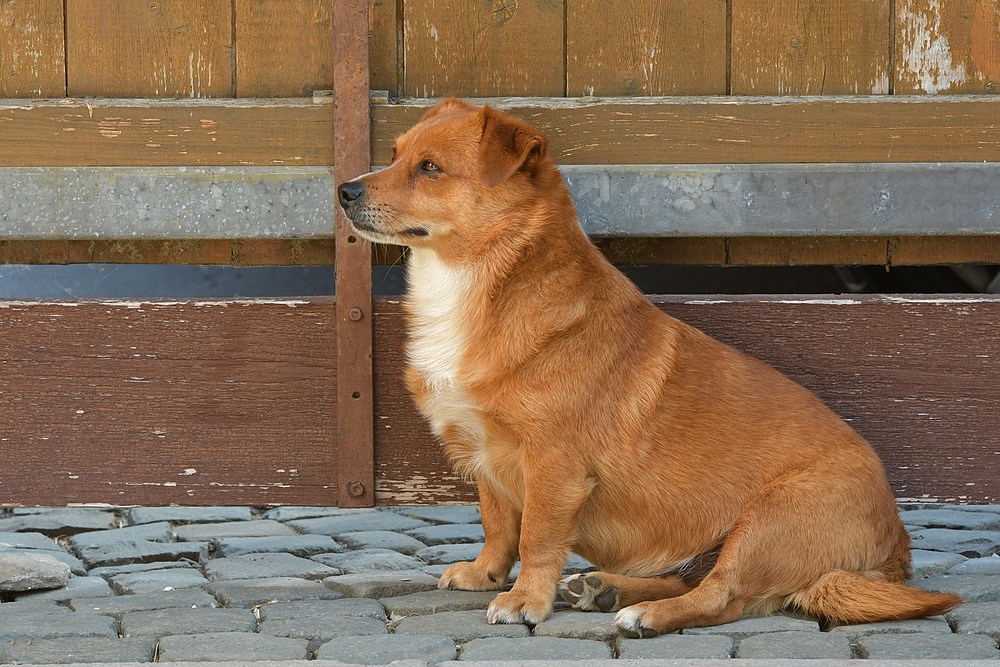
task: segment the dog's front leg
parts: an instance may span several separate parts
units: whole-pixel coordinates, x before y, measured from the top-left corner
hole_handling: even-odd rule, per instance
[[[477,478],[482,523],[485,535],[485,545],[474,562],[458,562],[445,570],[438,583],[438,588],[479,591],[502,589],[506,583],[509,572],[517,558],[521,519],[520,509],[483,478]]]
[[[526,468],[524,473],[525,491],[519,546],[521,567],[518,577],[511,591],[498,595],[489,606],[487,616],[488,623],[518,623],[539,624],[551,615],[558,581],[576,535],[580,512],[595,483],[581,472],[578,476],[573,471],[574,466],[556,457],[546,457]]]

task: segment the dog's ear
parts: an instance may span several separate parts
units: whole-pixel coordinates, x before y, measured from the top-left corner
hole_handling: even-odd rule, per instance
[[[484,182],[491,188],[503,183],[522,167],[529,169],[544,155],[547,145],[546,137],[529,126],[511,117],[488,106],[484,106],[479,115],[483,127],[479,156],[479,171]]]

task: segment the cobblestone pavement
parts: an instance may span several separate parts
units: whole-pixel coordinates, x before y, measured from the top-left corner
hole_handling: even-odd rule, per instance
[[[0,514],[0,663],[70,663],[323,660],[375,664],[405,659],[420,665],[451,661],[702,659],[706,665],[722,659],[745,659],[1000,660],[1000,506],[905,506],[900,512],[913,537],[914,584],[928,590],[957,592],[967,603],[943,618],[840,627],[824,633],[813,619],[779,615],[642,640],[621,639],[610,626],[613,615],[561,609],[539,626],[486,624],[484,611],[494,594],[436,590],[437,577],[451,563],[476,557],[484,538],[476,506],[355,510],[287,506],[264,510],[242,507],[179,507],[8,509]],[[589,571],[591,565],[574,555],[565,572]]]

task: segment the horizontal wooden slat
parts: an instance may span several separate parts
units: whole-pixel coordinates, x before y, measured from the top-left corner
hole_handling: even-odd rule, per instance
[[[681,237],[671,238],[609,237],[593,239],[609,259],[618,264],[659,264],[731,266],[877,265],[891,267],[954,264],[1000,264],[1000,236],[975,237]],[[258,240],[208,240],[155,241],[107,240],[79,241],[0,241],[0,264],[61,265],[85,263],[210,265],[243,266],[311,266],[334,265],[334,239]],[[372,250],[374,265],[395,265],[401,262],[402,247],[375,245]]]
[[[336,409],[333,302],[270,302],[248,301],[148,303],[116,302],[0,303],[0,425],[5,462],[0,473],[0,502],[61,505],[72,502],[106,502],[118,504],[258,504],[300,502],[336,504],[336,454],[328,424]]]
[[[4,139],[0,154],[0,166],[267,166],[279,165],[296,166],[333,165],[333,106],[312,104],[312,100],[95,100],[65,100],[57,102],[0,101],[0,131]]]
[[[667,164],[903,162],[1000,162],[1000,97],[960,97],[936,98],[918,97],[794,98],[718,97],[694,98],[642,98],[594,100],[509,98],[487,101],[516,113],[549,134],[554,157],[561,164]],[[332,164],[332,106],[293,100],[107,100],[47,102],[7,101],[0,103],[0,130],[4,137],[0,166],[187,166],[280,165],[311,166]],[[392,140],[418,120],[433,99],[372,107],[373,164],[387,164]]]
[[[587,164],[724,163],[925,162],[1000,161],[1000,97],[952,97],[941,99],[912,97],[761,98],[735,96],[582,100],[564,99],[542,100],[512,98],[489,101],[516,114],[548,134],[556,161],[562,164]],[[404,103],[373,107],[373,164],[386,164],[391,156],[391,139],[415,123],[433,101],[415,100]]]
[[[279,240],[253,239],[140,240],[114,239],[115,240],[57,241],[0,241],[0,264],[63,265],[86,263],[203,265],[245,266],[309,266],[334,265],[334,239],[307,239]],[[386,250],[375,253],[376,258],[388,263],[398,260],[398,252],[387,256]]]
[[[0,302],[0,440],[6,457],[0,471],[0,503],[106,502],[118,504],[328,504],[335,498],[336,460],[332,416],[335,409],[334,302],[319,299],[307,301],[141,302]],[[1000,386],[996,382],[1000,351],[994,325],[1000,317],[1000,297],[940,297],[922,298],[856,297],[655,297],[659,307],[772,364],[814,391],[872,442],[882,457],[898,497],[976,502],[1000,502]],[[399,302],[378,302],[375,317],[375,444],[378,499],[381,504],[428,503],[474,499],[474,490],[452,474],[402,384],[403,312]]]

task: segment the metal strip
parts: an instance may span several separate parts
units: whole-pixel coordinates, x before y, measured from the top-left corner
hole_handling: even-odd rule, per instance
[[[374,485],[371,250],[368,242],[355,234],[341,208],[334,205],[336,246],[337,390],[338,505],[342,507],[374,507]],[[334,78],[334,168],[338,181],[345,181],[370,170],[370,126],[369,99],[368,0],[333,0]]]

